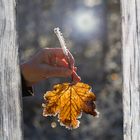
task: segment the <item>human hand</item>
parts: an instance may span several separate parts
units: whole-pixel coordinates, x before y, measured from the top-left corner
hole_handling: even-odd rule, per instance
[[[69,63],[65,60],[68,60],[64,54],[61,48],[45,48],[40,51],[35,55],[28,61],[22,64],[21,65],[21,72],[26,82],[27,87],[28,86],[31,86],[36,83],[42,80],[53,77],[65,77],[72,76],[73,81],[75,82],[79,82],[81,80],[79,76],[78,76],[76,72],[77,68],[74,65],[74,59],[70,52],[68,50]]]

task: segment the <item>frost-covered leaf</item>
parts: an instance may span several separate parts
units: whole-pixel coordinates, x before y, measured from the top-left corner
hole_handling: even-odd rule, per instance
[[[43,116],[54,116],[58,114],[58,118],[61,124],[66,126],[66,128],[71,128],[69,129],[77,128],[79,125],[78,117],[80,117],[82,112],[96,116],[97,114],[96,110],[95,109],[96,107],[94,102],[96,99],[96,98],[93,92],[91,92],[91,87],[87,84],[81,83],[83,82],[79,82],[75,84],[67,83],[60,84],[54,85],[54,86],[52,91],[48,91],[44,96],[45,102],[43,105]]]

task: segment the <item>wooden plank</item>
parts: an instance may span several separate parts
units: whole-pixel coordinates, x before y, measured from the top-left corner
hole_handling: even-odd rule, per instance
[[[123,102],[124,122],[124,140],[140,140],[140,0],[121,0],[122,18],[122,35],[123,55]]]
[[[21,95],[20,86],[21,88],[20,79],[19,61],[18,58],[18,47],[16,41],[16,37],[15,16],[15,8],[16,4],[14,0],[0,0],[0,140],[22,140],[21,121],[21,108],[20,93]]]

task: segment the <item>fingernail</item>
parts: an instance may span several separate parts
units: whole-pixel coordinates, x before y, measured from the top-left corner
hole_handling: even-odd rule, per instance
[[[77,67],[73,67],[74,71],[77,71]]]

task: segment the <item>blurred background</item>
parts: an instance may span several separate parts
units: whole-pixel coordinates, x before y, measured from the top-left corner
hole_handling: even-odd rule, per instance
[[[83,114],[79,128],[71,131],[66,129],[57,122],[57,118],[51,117],[46,118],[42,116],[42,110],[43,96],[45,92],[51,89],[54,84],[63,82],[69,80],[62,78],[54,78],[43,81],[34,86],[35,96],[23,98],[24,134],[24,139],[27,140],[96,140],[123,140],[123,125],[122,102],[122,76],[121,53],[121,25],[120,4],[120,0],[32,0],[18,0],[17,11],[18,19],[17,24],[20,48],[19,47],[20,57],[20,61],[21,63],[27,60],[41,48],[50,47],[61,47],[56,36],[53,31],[54,27],[59,27],[63,33],[67,46],[73,55],[75,59],[78,69],[78,73],[81,77],[82,81],[92,86],[93,91],[97,97],[97,108],[100,113],[99,118],[93,118],[93,116]]]

